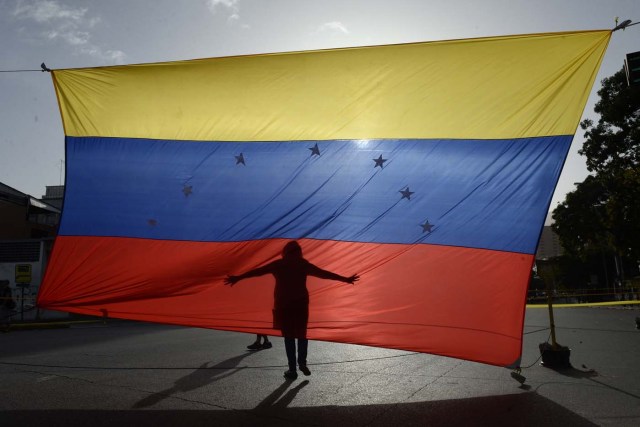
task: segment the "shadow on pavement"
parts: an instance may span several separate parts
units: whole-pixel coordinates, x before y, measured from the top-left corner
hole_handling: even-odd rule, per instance
[[[257,411],[271,411],[286,408],[294,399],[300,390],[310,383],[307,379],[291,389],[285,394],[285,391],[292,385],[292,381],[287,380],[281,385],[258,405],[255,409]]]
[[[593,369],[589,369],[585,368],[585,370],[581,370],[573,367],[561,369],[556,369],[548,368],[562,375],[574,378],[590,378],[599,376],[598,372]]]
[[[496,396],[425,402],[346,406],[288,407],[298,391],[305,386],[305,381],[285,393],[286,389],[294,383],[287,382],[279,387],[253,410],[112,410],[44,410],[4,411],[2,415],[2,426],[103,426],[126,425],[163,427],[180,425],[185,426],[284,426],[303,425],[334,426],[346,425],[353,426],[385,426],[389,425],[416,426],[559,426],[595,426],[592,422],[533,392]],[[283,398],[278,402],[278,397],[284,394]]]
[[[209,362],[205,362],[197,369],[185,376],[177,380],[171,388],[154,393],[147,397],[135,403],[132,408],[143,408],[151,406],[166,398],[171,397],[174,393],[181,392],[186,392],[209,385],[214,382],[230,376],[246,368],[244,367],[236,367],[242,360],[251,355],[257,353],[247,352],[223,361],[215,365],[209,366]]]

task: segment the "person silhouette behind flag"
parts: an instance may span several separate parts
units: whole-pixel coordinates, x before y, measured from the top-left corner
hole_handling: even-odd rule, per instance
[[[250,345],[247,346],[248,349],[253,351],[265,349],[268,349],[272,347],[272,343],[269,340],[267,335],[259,334],[258,335],[257,333],[255,342]],[[261,344],[261,340],[263,341]]]
[[[280,329],[284,338],[289,370],[284,373],[285,379],[297,379],[296,358],[296,338],[298,341],[297,364],[305,376],[311,375],[307,365],[307,357],[308,341],[306,337],[309,309],[309,295],[306,285],[307,276],[312,276],[324,279],[341,281],[352,284],[360,279],[357,274],[347,277],[321,269],[303,258],[302,249],[297,241],[290,241],[283,247],[282,258],[265,265],[236,276],[230,275],[225,280],[225,284],[232,286],[241,280],[248,278],[271,274],[275,277],[273,320],[273,329]]]

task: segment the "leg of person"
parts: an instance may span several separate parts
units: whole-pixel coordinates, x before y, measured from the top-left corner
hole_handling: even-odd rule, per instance
[[[306,377],[312,374],[311,373],[307,366],[307,362],[308,340],[304,339],[300,338],[302,339],[298,339],[298,364],[300,369]]]
[[[295,338],[289,338],[285,337],[284,339],[289,369],[289,370],[284,373],[285,378],[290,379],[297,379],[296,360],[296,349]]]
[[[250,350],[258,350],[262,348],[262,346],[260,343],[260,335],[256,335],[256,339],[254,343],[246,347]]]
[[[10,318],[11,312],[10,310],[5,308],[4,306],[0,305],[0,321],[2,325],[2,332],[9,332],[10,328]],[[0,300],[0,304],[4,304],[4,301]]]
[[[272,344],[269,340],[267,335],[261,335],[263,339],[262,347],[260,348],[265,349],[267,349],[272,348]]]

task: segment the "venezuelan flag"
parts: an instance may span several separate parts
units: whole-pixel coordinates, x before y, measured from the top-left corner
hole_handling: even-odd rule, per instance
[[[609,30],[524,35],[93,68],[56,70],[52,74],[66,135],[66,192],[59,234],[38,300],[40,308],[225,330],[279,335],[272,327],[273,277],[252,278],[230,289],[222,279],[277,259],[286,241],[297,239],[306,259],[320,267],[344,275],[359,273],[362,279],[354,286],[308,278],[310,300],[308,338],[419,351],[503,366],[517,365],[520,358],[526,293],[534,256],[551,197],[611,34]]]

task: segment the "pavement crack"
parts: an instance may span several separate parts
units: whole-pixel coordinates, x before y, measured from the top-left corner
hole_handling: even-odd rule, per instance
[[[58,378],[62,378],[71,380],[75,380],[85,382],[94,385],[98,384],[99,383],[93,381],[82,378],[68,376],[52,372],[42,372],[34,370],[26,370],[22,369],[24,370],[19,370],[23,372],[33,373],[41,375],[53,376]]]
[[[426,388],[431,385],[436,381],[437,381],[437,378],[435,379],[419,388],[419,389],[415,391],[409,396],[405,399],[404,400],[405,402],[410,400],[411,399],[417,394]]]
[[[164,399],[174,399],[179,400],[184,402],[200,404],[213,408],[225,410],[237,410],[237,409],[198,400],[185,398],[167,393],[159,392],[154,392],[146,390],[136,388],[128,386],[115,386],[118,387],[123,388],[138,392],[146,393],[150,396],[157,397],[161,396]],[[137,409],[143,407],[134,405],[133,409]]]
[[[424,385],[414,392],[404,400],[405,402],[410,400],[411,399],[420,392],[429,386],[433,384],[442,378],[446,377],[448,374],[454,371],[461,366],[463,362],[458,362],[458,363],[440,375],[435,376],[432,381],[431,381]]]
[[[364,374],[352,381],[346,384],[342,384],[337,387],[334,391],[335,394],[339,394],[345,387],[352,386],[359,382],[366,377],[371,375],[371,373],[364,373]]]

